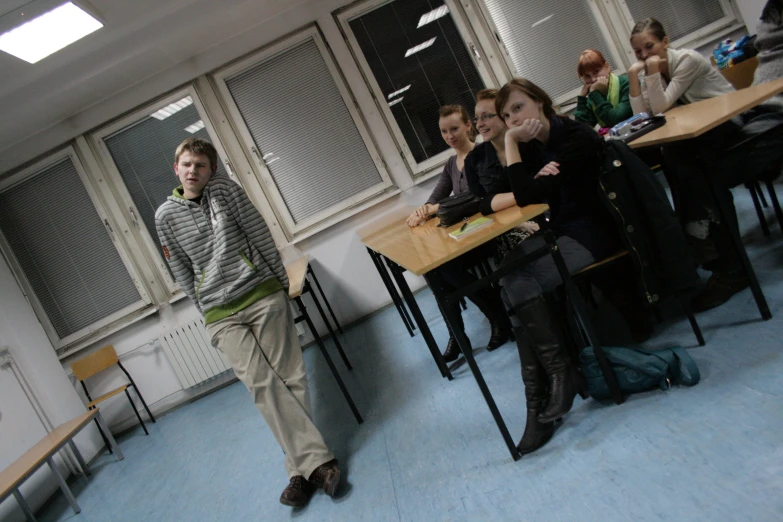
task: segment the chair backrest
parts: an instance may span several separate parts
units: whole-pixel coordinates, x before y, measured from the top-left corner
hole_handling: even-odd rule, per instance
[[[118,363],[118,357],[115,350],[112,345],[109,345],[73,363],[71,366],[72,371],[79,381],[82,381],[113,365]]]

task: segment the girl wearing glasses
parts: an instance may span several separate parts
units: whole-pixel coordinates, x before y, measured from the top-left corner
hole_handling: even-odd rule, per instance
[[[475,146],[475,130],[464,107],[460,105],[447,105],[440,109],[439,125],[443,139],[457,153],[449,158],[431,195],[425,204],[417,208],[406,220],[407,226],[414,227],[422,223],[438,210],[438,202],[452,194],[459,195],[468,191],[464,167],[466,158]],[[506,343],[509,339],[511,326],[498,292],[493,286],[474,293],[469,298],[489,320],[491,333],[486,350],[491,351]],[[478,248],[461,257],[443,265],[437,269],[448,291],[474,283],[476,279],[468,270],[490,255],[486,248]],[[449,340],[443,356],[446,362],[454,361],[461,355],[453,333],[449,329]],[[459,304],[454,306],[454,316],[460,319],[459,329],[464,333]]]

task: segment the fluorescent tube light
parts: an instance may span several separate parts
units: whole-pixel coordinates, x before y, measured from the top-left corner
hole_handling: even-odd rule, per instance
[[[404,98],[404,96],[399,98],[398,98],[388,103],[389,107],[391,107],[401,102]]]
[[[151,114],[152,117],[159,120],[163,120],[178,112],[193,103],[193,101],[190,96],[188,96],[163,108]]]
[[[101,28],[103,24],[71,2],[67,2],[60,6],[31,20],[26,23],[0,35],[0,50],[19,58],[30,63],[35,63],[97,30]]]
[[[421,51],[433,45],[433,44],[437,37],[434,37],[429,40],[407,50],[405,56],[406,57]]]
[[[447,5],[445,4],[440,7],[429,12],[421,16],[417,28],[421,28],[421,27],[434,21],[448,14],[449,12]]]
[[[200,120],[195,123],[185,128],[184,130],[192,134],[204,128],[205,126],[204,121]]]
[[[393,98],[405,92],[411,88],[410,84],[392,93],[387,96],[387,99],[391,100]]]
[[[546,22],[551,19],[554,15],[555,14],[552,14],[534,23],[531,27],[532,28],[534,28],[541,24],[545,23]]]

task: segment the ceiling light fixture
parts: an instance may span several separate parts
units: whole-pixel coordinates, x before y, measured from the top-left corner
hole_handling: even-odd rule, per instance
[[[411,88],[411,84],[408,85],[392,93],[387,96],[387,99],[391,100],[393,98],[405,92]]]
[[[30,63],[35,63],[103,27],[102,23],[82,9],[71,2],[66,2],[5,32],[0,35],[0,50],[19,58]],[[24,6],[9,14],[4,22],[11,20],[26,21]]]
[[[193,124],[185,128],[184,130],[192,134],[204,128],[205,126],[204,122],[201,119]]]
[[[401,102],[404,98],[405,97],[401,97],[399,98],[394,100],[388,103],[389,107],[391,107]]]
[[[447,15],[449,12],[448,6],[444,4],[440,7],[433,10],[421,16],[417,28],[419,28]]]
[[[437,37],[433,37],[425,42],[418,45],[407,50],[405,56],[406,57],[421,51],[433,45],[433,44]]]
[[[178,101],[168,105],[157,111],[151,114],[152,117],[162,121],[163,120],[178,112],[193,103],[192,97],[188,96]]]

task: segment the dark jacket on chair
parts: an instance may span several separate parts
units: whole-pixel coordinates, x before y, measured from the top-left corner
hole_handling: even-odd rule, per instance
[[[649,303],[657,302],[663,296],[681,293],[695,288],[700,282],[682,231],[680,223],[669,202],[666,192],[651,169],[624,143],[617,141],[607,141],[605,145],[599,181],[599,194],[618,226],[623,244],[628,251],[639,275],[642,289]]]

